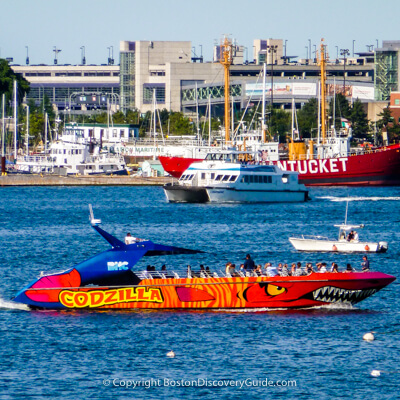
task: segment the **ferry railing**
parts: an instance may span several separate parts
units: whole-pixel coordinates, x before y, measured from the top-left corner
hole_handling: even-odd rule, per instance
[[[191,271],[189,277],[187,273],[180,275],[174,271],[148,271],[136,271],[133,273],[142,280],[147,279],[147,280],[158,279],[175,279],[216,278],[234,278],[238,277],[242,278],[249,277],[272,277],[276,276],[280,277],[297,276],[307,276],[312,273],[305,273],[301,270],[296,272],[292,276],[289,270],[287,273],[279,273],[276,275],[269,275],[265,270],[260,272],[253,270],[244,272],[235,270],[233,273],[226,273],[222,270],[216,271]],[[339,271],[341,273],[347,273],[343,266],[343,270]],[[314,270],[313,273],[319,274],[319,270]],[[353,268],[352,272],[360,272]],[[326,273],[330,272],[329,268]]]

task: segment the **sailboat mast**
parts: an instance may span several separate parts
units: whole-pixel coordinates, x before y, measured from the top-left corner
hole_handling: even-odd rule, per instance
[[[230,140],[230,102],[229,104],[230,96],[230,74],[229,70],[232,63],[232,43],[226,36],[221,46],[221,54],[220,63],[224,66],[225,88],[224,92],[225,100],[225,141],[227,144]]]
[[[265,112],[265,100],[266,80],[266,63],[264,63],[263,66],[263,79],[262,106],[262,132],[263,136],[262,138],[263,142],[266,142],[266,131]]]
[[[320,56],[321,76],[321,123],[322,143],[325,144],[326,134],[326,63],[325,46],[321,38]]]
[[[17,158],[17,82],[18,81],[14,80],[14,160],[18,159]]]
[[[2,99],[2,135],[1,148],[2,146],[1,153],[1,169],[2,175],[6,175],[6,171],[5,164],[6,166],[5,159],[5,95],[3,92]]]

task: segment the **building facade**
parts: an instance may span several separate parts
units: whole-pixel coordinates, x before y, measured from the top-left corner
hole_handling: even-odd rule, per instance
[[[400,90],[399,84],[400,66],[400,59],[399,55],[400,49],[400,40],[394,41],[383,41],[382,48],[375,49],[375,86],[376,100],[381,101],[389,101],[391,92]]]

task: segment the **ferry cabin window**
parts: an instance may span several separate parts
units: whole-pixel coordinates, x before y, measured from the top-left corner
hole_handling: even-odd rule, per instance
[[[205,179],[206,178],[206,174],[205,173],[201,173],[201,179]]]
[[[215,181],[220,181],[222,179],[222,175],[217,175],[217,178],[216,176]]]
[[[229,180],[230,176],[229,175],[225,175],[225,177],[224,175],[222,181],[225,182]]]
[[[231,177],[230,175],[229,182],[235,182],[238,176],[232,175]]]
[[[215,173],[211,173],[210,178],[213,179],[215,178]]]

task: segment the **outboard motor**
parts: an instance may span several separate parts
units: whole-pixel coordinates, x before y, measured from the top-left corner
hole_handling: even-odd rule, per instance
[[[387,251],[388,249],[388,243],[386,242],[380,241],[382,242],[378,242],[378,252],[382,252],[383,253]]]

